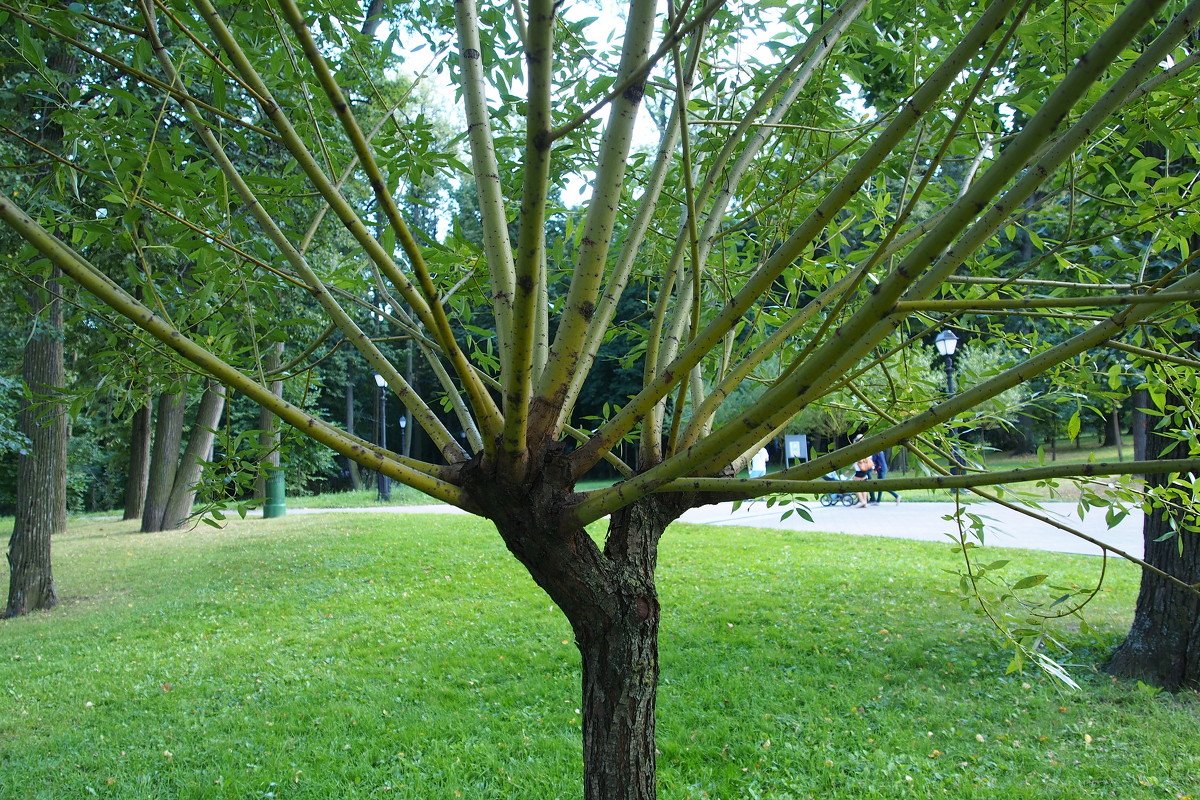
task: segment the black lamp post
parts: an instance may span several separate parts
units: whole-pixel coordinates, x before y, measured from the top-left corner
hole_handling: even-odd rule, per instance
[[[935,339],[935,345],[938,353],[945,357],[945,367],[947,379],[947,393],[952,395],[956,392],[954,355],[958,342],[958,338],[951,330],[943,330]]]
[[[939,354],[945,357],[945,364],[947,388],[947,395],[953,395],[956,391],[954,354],[958,343],[958,338],[951,330],[943,330],[935,339],[935,346]],[[962,474],[962,468],[965,464],[965,460],[957,442],[957,437],[960,432],[957,427],[951,427],[955,438],[951,443],[951,454],[952,458],[951,473],[955,475]],[[959,490],[955,489],[951,492],[957,494]]]
[[[379,422],[380,426],[380,448],[387,450],[387,435],[386,388],[387,384],[385,378],[379,374],[375,374],[374,379],[379,392],[380,404]],[[378,501],[385,502],[390,501],[390,478],[382,472],[377,472]]]
[[[407,431],[408,419],[407,411],[404,415],[399,418],[399,424],[401,429],[402,441],[402,455],[408,457],[410,453],[410,438]]]

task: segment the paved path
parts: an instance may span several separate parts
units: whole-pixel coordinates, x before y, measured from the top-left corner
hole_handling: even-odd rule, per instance
[[[765,501],[756,501],[733,512],[731,503],[703,507],[684,513],[683,521],[722,525],[734,525],[808,531],[815,531],[947,542],[947,534],[956,532],[956,525],[944,518],[954,513],[954,502],[894,503],[886,502],[863,509],[841,506],[827,508],[814,503],[807,506],[812,522],[795,513],[781,521],[782,507],[767,508]],[[966,507],[969,512],[983,517],[986,524],[985,543],[990,546],[1022,548],[1098,555],[1103,551],[1100,547],[1047,524],[1001,506],[989,503],[973,503]],[[1106,524],[1104,509],[1091,509],[1081,521],[1074,503],[1042,503],[1041,514],[1139,558],[1143,555],[1142,526],[1144,517],[1140,511],[1132,512],[1110,530]]]
[[[944,518],[954,512],[954,502],[899,503],[886,502],[863,509],[841,506],[826,508],[814,503],[807,506],[812,522],[796,514],[780,519],[786,507],[768,507],[762,500],[744,504],[735,512],[732,503],[720,503],[689,510],[681,519],[686,522],[863,535],[945,542],[956,526]],[[985,536],[986,545],[1099,555],[1101,548],[1061,530],[998,505],[974,502],[967,507],[969,512],[983,516],[988,526]],[[1091,509],[1081,521],[1073,503],[1043,503],[1041,513],[1138,558],[1143,555],[1142,528],[1143,517],[1140,511],[1133,511],[1111,530],[1106,526],[1104,509]],[[335,509],[289,509],[287,514],[333,513],[466,513],[450,505],[430,505]]]

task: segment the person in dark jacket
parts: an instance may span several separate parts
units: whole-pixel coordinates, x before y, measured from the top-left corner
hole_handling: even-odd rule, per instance
[[[881,451],[872,455],[874,477],[881,480],[886,477],[888,470],[888,466],[885,453]],[[879,504],[881,500],[882,491],[876,491],[871,493],[869,503],[874,504]],[[899,503],[901,499],[898,493],[894,491],[888,490],[888,493],[892,495],[894,499],[894,503]]]

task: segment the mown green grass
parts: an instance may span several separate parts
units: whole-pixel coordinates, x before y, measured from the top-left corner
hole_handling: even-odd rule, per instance
[[[488,524],[464,517],[329,514],[144,535],[132,523],[79,521],[55,541],[56,575],[64,603],[55,611],[0,623],[0,681],[6,690],[0,722],[0,798],[434,798],[572,798],[580,796],[578,658],[566,623],[509,556]],[[1067,634],[1082,692],[1066,693],[1040,674],[1003,675],[1008,657],[979,619],[935,591],[948,586],[956,557],[942,545],[778,531],[679,525],[669,531],[661,550],[662,678],[658,701],[661,798],[1180,798],[1198,793],[1200,698],[1152,694],[1098,673],[1094,667],[1128,624],[1137,574],[1118,564],[1090,617],[1103,641]],[[1005,551],[1022,575],[1051,566],[1057,580],[1094,581],[1100,562],[1092,558]]]
[[[290,496],[285,499],[288,508],[342,508],[384,506],[398,506],[436,504],[441,502],[418,491],[394,481],[391,485],[390,498],[387,502],[379,501],[377,488],[373,487],[360,490],[352,490],[294,497]]]

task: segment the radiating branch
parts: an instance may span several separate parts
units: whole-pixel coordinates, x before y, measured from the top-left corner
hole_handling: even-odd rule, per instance
[[[462,384],[483,429],[484,451],[490,450],[501,425],[500,415],[490,395],[482,386],[456,340],[423,254],[387,188],[386,182],[371,148],[294,0],[279,0],[287,21],[300,41],[302,48],[369,179],[375,199],[384,213],[415,274],[421,293],[421,298],[414,297],[410,284],[389,257],[375,262],[401,293],[417,315],[436,338]],[[285,132],[285,141],[295,157],[299,140]],[[305,170],[321,188],[328,180],[311,168]],[[276,111],[271,117],[278,122],[283,116]],[[309,160],[298,158],[303,167]]]
[[[225,152],[224,148],[193,105],[183,100],[184,110],[192,121],[197,134],[237,193],[266,234],[304,281],[308,290],[345,335],[360,351],[374,370],[383,376],[391,388],[435,442],[445,458],[452,463],[466,459],[466,454],[437,417],[419,398],[395,368],[336,301],[320,279],[263,206]],[[157,35],[153,7],[147,0],[142,0],[142,6],[153,48],[170,83],[178,85],[180,80],[170,56]],[[277,118],[275,122],[287,139],[299,140],[285,119]],[[237,60],[244,73],[257,77],[242,55]],[[212,26],[219,32],[225,29],[209,5]],[[321,172],[309,155],[305,160],[306,171]],[[236,48],[228,31],[224,31],[227,45]],[[382,248],[368,235],[377,252],[382,253]],[[332,199],[346,202],[335,192]],[[356,216],[350,211],[350,217],[361,225]],[[263,85],[261,93],[270,96]],[[203,5],[207,0],[197,0]]]
[[[995,0],[955,48],[923,84],[875,141],[801,223],[788,239],[779,246],[738,292],[662,373],[674,377],[684,375],[704,358],[773,284],[775,280],[803,251],[827,225],[911,129],[944,93],[961,71],[1000,26],[1016,0]],[[603,427],[591,441],[572,454],[573,468],[580,474],[598,458],[599,454],[621,438],[671,390],[675,381],[661,379],[647,386]]]
[[[168,324],[122,289],[87,261],[41,227],[6,196],[0,195],[0,219],[86,290],[189,361],[230,388],[240,392],[307,435],[354,461],[446,502],[473,511],[470,501],[460,488],[431,474],[445,470],[410,459],[401,462],[364,447],[347,434],[279,397]]]

